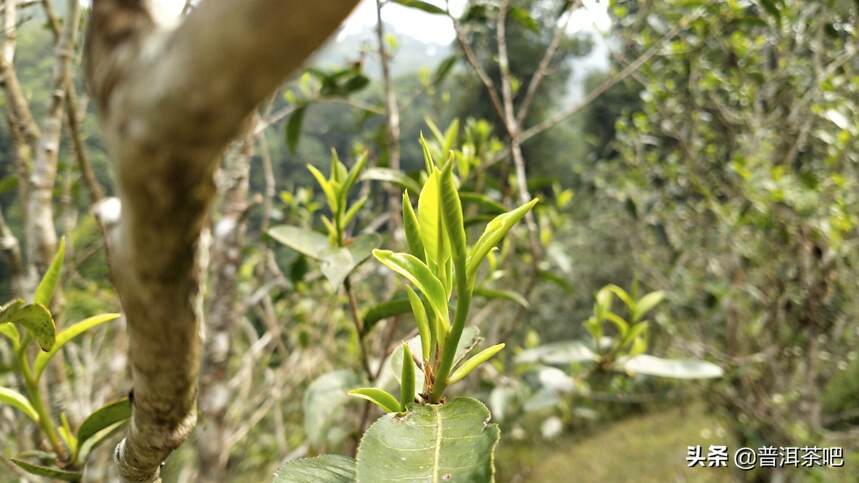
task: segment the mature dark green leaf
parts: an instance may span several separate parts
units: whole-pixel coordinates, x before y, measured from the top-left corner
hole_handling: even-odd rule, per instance
[[[321,271],[331,284],[334,290],[338,289],[348,275],[365,260],[369,257],[372,252],[381,242],[381,237],[377,234],[371,234],[362,235],[351,240],[351,243],[345,247],[330,247],[322,253]]]
[[[24,305],[12,310],[9,316],[11,321],[26,328],[36,341],[43,351],[49,351],[53,346],[55,339],[55,324],[52,316],[49,310],[42,304],[35,303]]]
[[[494,289],[486,287],[478,287],[473,291],[476,295],[491,299],[499,299],[512,301],[520,305],[524,308],[528,308],[530,305],[528,301],[520,294],[514,291],[510,290]]]
[[[758,0],[762,7],[780,23],[781,21],[781,11],[779,7],[774,0]]]
[[[370,307],[364,314],[362,318],[364,333],[369,333],[378,322],[385,319],[399,315],[410,313],[411,306],[408,297],[399,296],[385,302]]]
[[[363,379],[350,370],[338,370],[324,374],[313,381],[305,391],[303,401],[304,425],[305,432],[311,445],[315,447],[326,445],[336,445],[350,435],[347,431],[343,430],[344,421],[343,406],[349,402],[348,391],[359,386],[364,383]]]
[[[447,77],[456,63],[458,59],[458,55],[454,54],[447,57],[439,64],[434,73],[432,80],[433,84],[437,86],[441,84]]]
[[[77,456],[76,461],[82,464],[86,462],[89,455],[94,449],[111,438],[126,427],[128,420],[126,419],[113,424],[103,429],[90,437],[82,443],[78,443],[77,448]]]
[[[428,2],[420,0],[391,0],[395,3],[408,7],[418,9],[431,14],[438,14],[442,15],[447,14],[445,10]]]
[[[426,482],[484,483],[494,480],[494,450],[501,435],[497,424],[489,423],[491,416],[488,409],[479,401],[469,398],[458,398],[441,405],[425,405],[415,406],[404,415],[389,414],[382,417],[367,430],[362,439],[358,450],[356,468],[357,481],[379,483]]]
[[[384,168],[374,167],[365,170],[361,177],[362,180],[369,180],[387,182],[393,183],[416,194],[420,193],[421,189],[420,185],[412,178],[402,171],[389,168]]]
[[[61,274],[65,255],[65,237],[62,237],[59,242],[58,248],[46,272],[40,281],[36,289],[33,299],[34,303],[43,305],[48,308]]]
[[[121,315],[116,313],[108,313],[95,316],[85,319],[64,329],[56,336],[56,340],[52,347],[49,351],[39,353],[36,358],[34,365],[34,370],[35,378],[38,380],[51,358],[64,346],[69,342],[78,336],[95,327],[116,319]]]
[[[100,408],[88,416],[80,426],[77,433],[78,447],[82,446],[85,442],[103,430],[109,427],[126,420],[131,417],[132,409],[131,402],[127,399],[123,399],[108,404]]]
[[[350,458],[338,455],[323,455],[318,457],[293,460],[282,463],[275,473],[273,483],[355,483],[355,462]]]
[[[360,73],[356,73],[356,74],[352,76],[344,83],[343,88],[343,95],[348,95],[359,91],[365,88],[370,82],[368,77]]]
[[[702,379],[719,378],[723,376],[724,372],[719,366],[705,361],[686,359],[665,359],[643,354],[629,358],[618,363],[618,369],[633,374],[640,374],[659,377],[678,379]]]
[[[311,258],[318,260],[322,259],[329,246],[327,237],[317,232],[296,226],[286,225],[282,225],[271,228],[268,233],[271,237],[277,241]]]
[[[299,140],[302,128],[304,116],[306,111],[307,105],[301,105],[294,110],[289,117],[286,126],[286,142],[290,152],[295,153]]]
[[[515,358],[516,363],[534,363],[541,362],[546,364],[565,365],[576,363],[595,361],[598,357],[588,346],[579,341],[566,341],[552,343],[540,346],[520,352]]]
[[[20,468],[32,474],[51,478],[57,480],[77,482],[81,480],[83,474],[79,471],[70,471],[57,468],[44,466],[27,462],[16,458],[11,458],[11,461]]]
[[[500,203],[480,193],[460,191],[459,194],[463,204],[470,203],[474,204],[485,210],[490,214],[495,215],[501,214],[506,211],[506,207]]]

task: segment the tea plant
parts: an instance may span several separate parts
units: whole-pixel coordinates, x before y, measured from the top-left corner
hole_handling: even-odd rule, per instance
[[[639,298],[616,285],[608,285],[596,292],[592,315],[582,323],[590,339],[562,341],[541,345],[537,343],[517,354],[514,360],[521,373],[534,375],[535,384],[530,385],[517,381],[495,387],[489,397],[493,410],[506,420],[530,414],[558,413],[570,415],[570,410],[586,415],[581,405],[576,403],[567,404],[567,398],[588,399],[595,384],[602,380],[612,380],[619,376],[627,380],[640,376],[682,380],[698,380],[720,378],[724,371],[717,365],[697,359],[669,359],[647,354],[651,324],[646,318],[666,297],[662,291],[650,292]],[[556,434],[550,427],[561,428],[561,420],[552,414],[544,422],[544,437]],[[621,302],[621,310],[614,310],[615,298]]]
[[[50,395],[43,392],[41,380],[54,356],[68,343],[92,328],[118,318],[120,314],[101,314],[78,322],[58,332],[49,307],[56,287],[59,282],[65,253],[64,240],[61,240],[56,255],[37,287],[31,301],[16,299],[0,307],[0,334],[10,342],[14,358],[14,368],[24,386],[24,392],[0,386],[0,403],[9,405],[22,413],[36,424],[47,441],[49,451],[26,451],[13,458],[12,462],[25,471],[36,475],[64,481],[81,481],[83,467],[91,451],[118,430],[130,416],[131,406],[127,399],[116,401],[93,412],[73,431],[65,412],[60,414],[59,423],[53,418],[49,405]],[[36,357],[31,356],[34,343],[40,349]],[[43,385],[50,391],[52,385]]]
[[[375,249],[372,253],[377,260],[409,283],[406,289],[409,305],[417,326],[418,336],[412,344],[405,343],[393,359],[399,359],[400,394],[397,398],[383,388],[368,387],[351,390],[349,394],[371,401],[387,413],[363,434],[355,462],[343,457],[331,456],[285,463],[275,481],[349,481],[370,482],[403,481],[489,481],[494,479],[493,451],[500,435],[497,425],[488,423],[492,416],[480,401],[465,396],[448,400],[445,393],[449,386],[461,380],[504,348],[504,344],[496,344],[471,356],[473,333],[466,334],[468,315],[480,265],[511,229],[538,201],[533,200],[490,221],[476,242],[469,247],[454,167],[456,154],[440,165],[426,140],[420,139],[426,164],[425,177],[415,209],[407,192],[403,196],[403,223],[408,252]],[[449,308],[453,300],[453,317]]]

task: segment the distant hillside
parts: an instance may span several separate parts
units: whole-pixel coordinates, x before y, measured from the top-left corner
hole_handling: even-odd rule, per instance
[[[336,36],[313,58],[312,63],[323,67],[343,65],[355,61],[363,56],[365,63],[365,69],[369,76],[376,77],[381,75],[376,53],[376,43],[375,32],[371,30],[346,35],[342,38]],[[445,58],[451,53],[451,47],[432,43],[426,43],[398,31],[395,26],[386,23],[386,31],[396,37],[397,44],[392,65],[394,75],[398,76],[424,68],[433,69]]]

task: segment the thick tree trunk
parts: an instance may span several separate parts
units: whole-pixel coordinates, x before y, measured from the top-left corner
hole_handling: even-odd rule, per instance
[[[199,472],[197,481],[201,483],[219,483],[227,481],[227,466],[229,454],[226,414],[231,401],[229,387],[228,360],[231,350],[231,331],[244,312],[243,305],[239,299],[238,276],[246,226],[245,220],[248,207],[248,180],[254,141],[253,134],[248,134],[243,142],[241,152],[226,158],[221,174],[222,200],[218,211],[220,216],[214,226],[210,262],[212,280],[209,298],[204,361],[200,384],[200,407],[203,417],[197,440]]]
[[[205,0],[174,30],[165,30],[156,25],[142,0],[94,0],[86,51],[89,87],[99,107],[106,144],[116,166],[117,184],[122,204],[119,239],[112,253],[112,272],[128,321],[130,359],[134,386],[133,418],[126,436],[115,453],[122,481],[137,482],[157,481],[160,463],[188,436],[196,421],[197,381],[202,343],[199,271],[195,259],[200,232],[215,191],[213,172],[226,145],[239,133],[254,107],[334,31],[358,0],[311,2],[295,0]]]

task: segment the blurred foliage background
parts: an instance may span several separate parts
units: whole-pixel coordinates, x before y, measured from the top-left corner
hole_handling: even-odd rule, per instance
[[[382,9],[384,21],[349,24],[260,110],[249,149],[231,149],[218,178],[222,199],[212,212],[213,247],[218,247],[219,222],[238,211],[244,232],[209,262],[208,315],[228,299],[225,322],[214,328],[228,340],[218,385],[203,381],[200,398],[220,401],[216,419],[201,414],[203,432],[216,428],[220,445],[212,461],[202,440],[188,441],[167,464],[164,481],[207,481],[199,469],[215,464],[226,481],[267,481],[280,460],[325,452],[353,452],[359,428],[375,415],[344,392],[365,382],[360,359],[366,354],[377,384],[385,385],[387,354],[410,334],[404,313],[370,315],[403,294],[374,260],[353,271],[350,291],[332,289],[317,263],[267,236],[272,225],[289,224],[321,231],[325,200],[304,164],[326,168],[333,147],[348,166],[366,150],[371,171],[356,189],[355,199],[368,197],[355,225],[383,236],[385,247],[403,244],[402,227],[395,222],[402,186],[418,182],[423,162],[418,136],[423,134],[440,152],[453,147],[468,172],[466,217],[481,225],[502,207],[517,206],[523,192],[543,199],[533,218],[509,235],[483,278],[484,291],[470,317],[488,343],[507,342],[507,351],[469,378],[466,391],[486,401],[503,430],[497,460],[499,481],[821,481],[858,481],[859,421],[859,67],[859,2],[848,0],[590,1],[514,0],[503,25],[507,67],[499,60],[498,1],[445,2],[363,3],[358,13]],[[596,309],[595,295],[608,283],[623,287],[635,298],[660,290],[665,299],[648,313],[647,351],[668,357],[706,360],[723,368],[723,378],[697,382],[598,371],[551,343],[588,341],[586,322]],[[59,324],[119,309],[108,275],[99,211],[72,136],[63,133],[52,200],[58,234],[68,237]],[[129,390],[122,320],[68,346],[64,365],[53,374],[51,408],[74,422]],[[686,468],[687,445],[844,447],[845,468],[729,470]],[[14,126],[4,121],[0,126],[0,222],[0,301],[16,297],[14,246],[24,253],[27,212],[19,200],[26,183]],[[15,70],[35,118],[47,116],[54,51],[49,19],[38,2],[19,2]],[[79,95],[80,138],[96,182],[110,200],[112,173],[85,90],[76,52],[73,83]],[[20,414],[0,405],[0,481],[25,481],[7,459],[20,450],[42,445]],[[415,14],[456,26],[436,43],[409,34]],[[109,445],[91,454],[86,481],[110,481]],[[11,351],[0,343],[0,386],[16,386]],[[503,105],[507,86],[516,125],[493,104],[487,83]],[[230,189],[246,176],[248,185],[237,205]],[[391,137],[391,98],[398,108],[398,137]],[[357,333],[349,296],[357,300],[361,331]],[[522,166],[517,166],[514,145],[521,146]],[[6,95],[0,109],[11,109]]]

